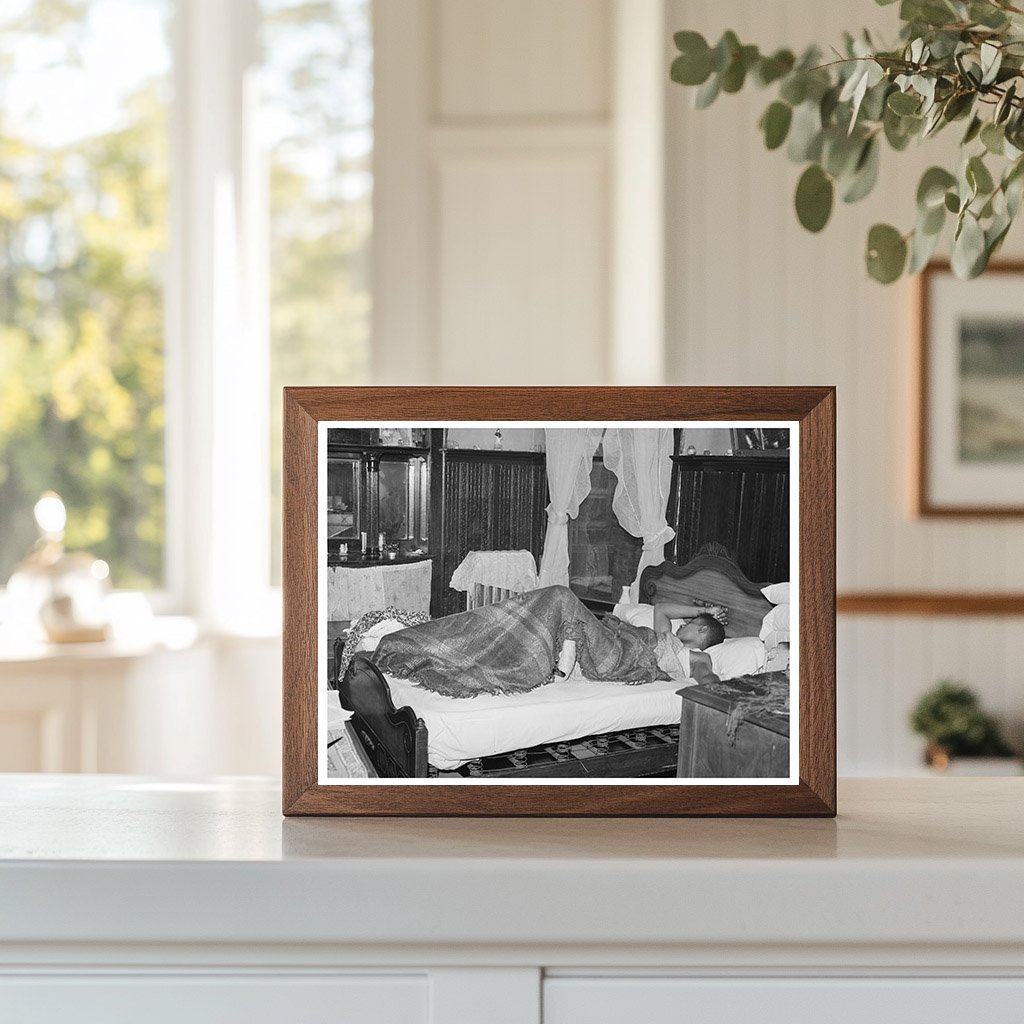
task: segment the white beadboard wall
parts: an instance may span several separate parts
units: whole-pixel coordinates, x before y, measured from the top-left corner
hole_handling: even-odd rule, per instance
[[[838,573],[840,590],[1024,590],[1024,521],[921,521],[909,514],[913,287],[908,281],[885,289],[866,278],[861,258],[869,225],[882,219],[909,228],[918,176],[927,165],[943,158],[952,140],[939,139],[904,154],[885,153],[878,192],[854,207],[838,203],[831,224],[817,237],[804,232],[795,219],[791,197],[800,170],[780,152],[765,152],[755,125],[770,96],[757,89],[719,98],[708,111],[692,109],[692,91],[668,85],[666,105],[666,380],[672,384],[835,384],[838,388]],[[920,692],[945,675],[965,680],[1008,722],[1015,740],[1024,739],[1024,618],[965,619],[841,617],[839,621],[839,765],[842,774],[901,774],[916,768],[921,744],[906,728],[907,714]],[[880,9],[868,0],[778,0],[770,5],[748,0],[668,0],[668,29],[693,28],[715,41],[725,27],[763,47],[837,41],[842,30],[870,26],[881,40],[894,37],[894,8]],[[1020,229],[1008,238],[1007,256],[1024,253]]]

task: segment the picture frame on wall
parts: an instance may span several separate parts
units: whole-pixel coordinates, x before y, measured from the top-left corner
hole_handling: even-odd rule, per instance
[[[283,599],[284,603],[283,810],[286,815],[501,816],[835,815],[835,392],[833,388],[300,388],[284,393]],[[721,452],[745,426],[784,440],[773,459],[688,458],[678,450],[681,431],[697,432]]]
[[[946,262],[933,262],[920,275],[918,299],[916,458],[914,509],[920,517],[999,517],[1024,516],[1024,311],[1020,299],[1024,278],[1024,263],[1004,262],[990,264],[983,276],[966,282],[956,278]]]

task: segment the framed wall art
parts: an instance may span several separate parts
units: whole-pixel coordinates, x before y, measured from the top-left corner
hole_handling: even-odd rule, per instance
[[[989,517],[1024,515],[1024,306],[1020,300],[1024,283],[1024,263],[992,263],[982,277],[968,281],[957,280],[946,263],[933,263],[922,273],[919,284],[918,403],[916,451],[916,510],[920,516]]]
[[[835,815],[835,394],[832,388],[288,388],[284,404],[284,814],[526,816]],[[737,430],[777,441],[756,460],[728,454]],[[701,457],[685,455],[685,436],[704,438]]]

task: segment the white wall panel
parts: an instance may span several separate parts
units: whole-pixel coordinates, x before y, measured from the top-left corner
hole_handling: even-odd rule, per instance
[[[608,0],[440,0],[438,6],[437,39],[439,120],[575,116],[606,117],[610,98],[610,6]]]
[[[750,87],[737,96],[722,96],[705,112],[692,109],[692,91],[668,84],[667,89],[666,258],[667,382],[693,384],[835,384],[838,388],[838,566],[840,590],[1024,590],[1024,521],[921,521],[909,513],[914,285],[908,280],[885,289],[866,278],[862,257],[867,228],[884,220],[909,228],[917,180],[926,166],[946,159],[957,132],[901,154],[884,151],[881,184],[874,195],[854,207],[838,203],[830,225],[818,237],[801,230],[793,212],[792,195],[800,170],[780,152],[765,152],[755,123],[772,95]],[[896,773],[914,769],[919,745],[906,728],[906,713],[920,692],[945,674],[964,679],[1016,728],[1024,714],[1024,683],[1020,671],[1024,626],[1022,619],[936,620],[853,618],[840,620],[840,768],[846,772]],[[871,27],[879,40],[895,37],[895,8],[880,9],[862,0],[780,0],[772,5],[746,0],[668,0],[668,31],[692,27],[715,41],[726,27],[764,48],[836,42],[843,28]],[[1019,226],[1007,240],[1007,255],[1024,252]]]
[[[604,369],[599,341],[607,335],[606,271],[601,254],[607,251],[607,211],[606,154],[598,152],[450,156],[439,167],[439,289],[442,380],[448,384],[560,384],[601,382]]]

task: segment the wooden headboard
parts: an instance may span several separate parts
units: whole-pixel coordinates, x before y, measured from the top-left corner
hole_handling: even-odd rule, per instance
[[[639,596],[640,602],[653,604],[659,601],[694,604],[720,604],[728,608],[729,613],[726,637],[755,636],[759,634],[763,618],[773,606],[760,592],[760,586],[751,582],[734,561],[722,555],[702,554],[695,557],[682,567],[668,561],[645,569],[640,579]]]

